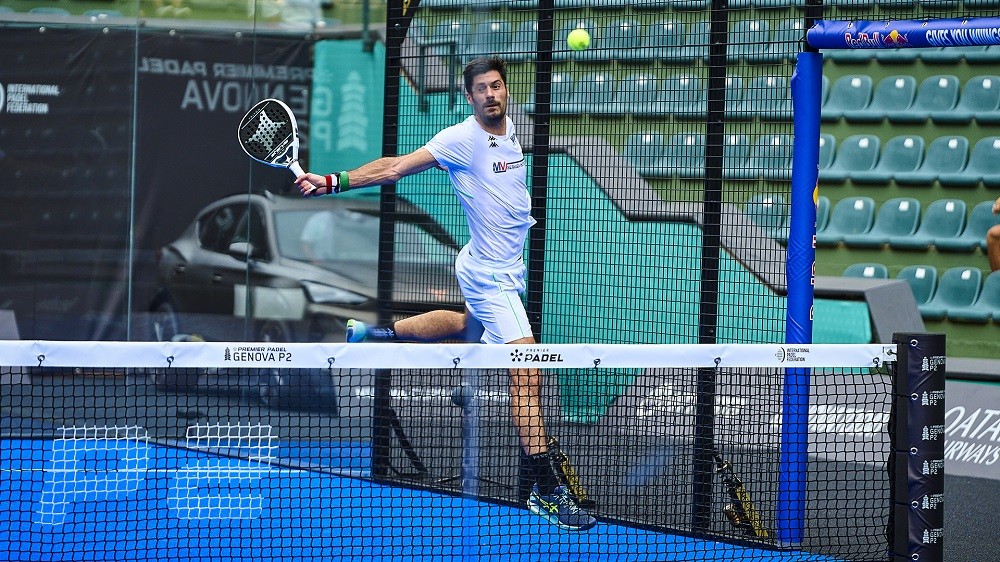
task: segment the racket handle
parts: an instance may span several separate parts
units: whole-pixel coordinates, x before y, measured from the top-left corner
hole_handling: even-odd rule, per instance
[[[298,161],[294,161],[287,166],[290,171],[296,176],[294,177],[299,177],[305,174],[304,170],[301,167]]]

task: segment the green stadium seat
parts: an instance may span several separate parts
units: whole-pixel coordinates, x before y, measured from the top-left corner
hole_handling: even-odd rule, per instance
[[[881,7],[890,9],[911,8],[916,5],[916,0],[876,0],[876,5]]]
[[[603,51],[597,58],[604,60],[617,60],[630,61],[651,60],[644,58],[646,50],[641,48],[643,27],[639,22],[630,18],[616,19],[609,19],[607,24],[602,31],[602,42],[599,46]]]
[[[770,46],[772,42],[770,28],[768,20],[748,18],[741,18],[732,24],[728,34],[728,45],[726,57],[729,62],[743,61],[752,63],[765,60],[766,46]]]
[[[920,60],[926,64],[960,64],[967,56],[982,52],[986,50],[986,46],[954,46],[945,48],[929,50],[920,54]]]
[[[924,250],[936,244],[938,240],[954,238],[960,235],[965,228],[967,206],[964,200],[958,199],[938,199],[929,204],[921,219],[919,227],[914,233],[904,236],[892,236],[889,241],[890,248],[899,249]]]
[[[944,186],[976,187],[981,183],[988,187],[1000,186],[1000,137],[992,136],[982,138],[973,146],[967,165],[960,171],[952,173],[943,173],[938,176],[938,181]]]
[[[767,233],[769,237],[781,241],[787,240],[787,231],[789,215],[789,210],[787,202],[781,194],[759,194],[750,198],[744,206],[744,211],[751,221]]]
[[[852,196],[839,200],[831,211],[828,226],[821,232],[817,232],[816,242],[817,246],[834,246],[842,242],[847,234],[855,235],[867,233],[873,226],[875,211],[875,202],[871,197],[863,196]]]
[[[1000,118],[1000,75],[982,75],[973,77],[967,81],[962,89],[958,102],[955,107],[949,110],[932,111],[931,118],[934,122],[966,124],[976,119],[979,114],[992,114]]]
[[[827,169],[833,163],[835,155],[836,143],[835,137],[831,134],[827,133],[821,133],[819,140],[819,170]]]
[[[539,5],[538,0],[504,0],[502,1],[498,1],[499,6],[503,6],[510,10],[537,10]]]
[[[871,279],[888,279],[888,269],[886,265],[879,263],[856,263],[848,266],[843,272],[842,276],[849,277],[855,277]]]
[[[958,102],[960,89],[958,77],[953,75],[935,75],[927,78],[922,81],[912,105],[907,109],[899,111],[886,111],[886,117],[890,122],[899,123],[924,123],[931,119],[933,114],[947,112],[953,109]]]
[[[665,145],[663,166],[671,176],[682,178],[705,178],[705,159],[706,143],[704,134],[696,133],[683,133],[670,136]]]
[[[590,3],[589,0],[553,0],[553,7],[556,9],[580,9],[589,7]]]
[[[772,27],[772,42],[763,59],[768,62],[779,62],[783,61],[794,62],[797,56],[802,50],[806,31],[802,19],[797,18],[793,19],[778,20]]]
[[[963,5],[969,9],[1000,8],[1000,0],[964,0]]]
[[[915,232],[919,226],[921,205],[918,199],[908,197],[892,198],[881,205],[873,223],[871,230],[866,233],[844,235],[844,244],[850,247],[868,247],[875,248],[887,245],[893,236],[906,236]]]
[[[910,75],[891,75],[880,80],[874,91],[870,104],[862,108],[856,109],[845,109],[842,113],[844,119],[849,122],[879,122],[886,118],[889,113],[905,111],[912,105],[916,95],[917,87],[916,79]]]
[[[766,180],[772,180],[787,181],[791,179],[792,156],[794,149],[794,140],[792,135],[784,134],[766,134],[760,136],[751,148],[747,168],[751,170],[760,170],[760,177]]]
[[[924,318],[941,319],[948,317],[949,311],[953,309],[963,309],[971,307],[976,301],[979,296],[982,285],[982,272],[979,268],[965,267],[954,267],[948,269],[941,274],[937,287],[931,300],[919,307],[921,314]]]
[[[724,178],[735,179],[739,179],[746,169],[749,156],[751,142],[749,135],[739,134],[727,134],[724,139],[723,154],[723,167],[722,174]]]
[[[753,115],[745,113],[742,109],[742,106],[746,91],[744,85],[744,79],[739,76],[727,76],[725,84],[725,116],[729,119],[736,119],[741,120],[748,119],[752,119]]]
[[[957,135],[935,138],[929,145],[923,161],[918,169],[912,172],[903,172],[894,174],[894,181],[900,184],[921,185],[929,187],[937,180],[939,175],[958,172],[965,168],[968,160],[969,142],[966,137]]]
[[[661,10],[671,7],[671,0],[628,0],[627,4],[636,10]],[[618,5],[621,6],[623,3],[619,1]]]
[[[498,19],[481,22],[477,24],[468,40],[464,53],[466,60],[485,55],[496,54],[509,58],[508,50],[512,47],[511,40],[513,33],[510,22]]]
[[[877,52],[882,50],[862,49],[834,49],[823,52],[824,59],[828,59],[840,64],[866,64],[875,58]]]
[[[751,0],[730,0],[727,4],[727,8],[731,10],[743,10],[751,8]]]
[[[965,58],[966,62],[970,64],[994,64],[1000,61],[1000,45],[989,45],[985,50],[966,53]]]
[[[896,173],[911,172],[919,168],[924,156],[925,142],[923,138],[917,135],[899,135],[888,140],[882,149],[878,162],[872,169],[865,171],[855,171],[850,174],[850,179],[855,183],[888,185]]]
[[[984,280],[978,297],[973,304],[967,307],[958,306],[950,307],[946,313],[949,320],[984,323],[991,319],[995,323],[1000,321],[1000,271],[992,271]]]
[[[834,50],[823,53],[823,57],[841,64],[868,64],[879,52],[887,49],[834,49]]]
[[[821,195],[817,197],[816,224],[816,228],[817,232],[825,230],[828,226],[831,212],[831,202],[828,196]]]
[[[921,55],[934,50],[941,50],[941,48],[932,48],[918,49],[903,47],[904,48],[881,49],[874,50],[874,58],[881,64],[909,64],[914,62],[919,59]]]
[[[430,40],[435,43],[449,42],[454,43],[456,56],[461,60],[468,48],[468,45],[472,30],[469,22],[456,18],[441,21],[434,25],[432,29],[432,36]],[[439,56],[445,57],[450,56],[451,50],[449,46],[444,45],[440,45],[431,48],[431,52]]]
[[[790,121],[792,116],[792,102],[788,79],[780,76],[758,76],[747,83],[742,102],[737,114],[751,117],[758,115],[762,120],[773,121]]]
[[[937,288],[937,269],[932,265],[910,265],[905,267],[897,274],[896,278],[907,282],[911,289],[918,307],[924,305],[931,300]]]
[[[871,77],[867,75],[853,74],[843,76],[834,81],[830,87],[826,103],[821,107],[821,117],[823,121],[836,121],[844,116],[845,110],[854,112],[864,110],[871,103],[873,92],[873,82]]]
[[[919,5],[927,9],[951,9],[958,8],[961,0],[918,0]]]
[[[623,155],[636,170],[638,174],[644,177],[669,177],[670,173],[664,166],[664,140],[662,134],[653,132],[632,133],[627,139],[623,151]]]
[[[614,77],[611,73],[601,71],[583,75],[577,83],[574,101],[576,112],[593,115],[615,115],[619,113],[616,103],[616,96],[617,86]]]
[[[670,0],[668,5],[675,10],[689,10],[700,11],[707,10],[711,4],[710,0]]]
[[[642,36],[641,47],[637,50],[643,60],[660,60],[677,61],[681,60],[687,50],[687,46],[684,41],[686,26],[682,21],[664,20],[648,24]]]
[[[602,40],[596,23],[590,19],[583,18],[568,21],[563,24],[561,31],[557,31],[556,37],[563,38],[567,37],[572,30],[579,29],[584,29],[589,33],[592,38],[592,45],[599,44]],[[575,51],[571,50],[565,40],[553,40],[552,61],[564,61],[575,60],[580,61],[589,59],[594,49],[588,49],[581,51]]]
[[[819,181],[824,182],[832,182],[841,183],[847,180],[853,173],[873,169],[877,163],[880,155],[881,141],[879,137],[869,134],[852,135],[840,142],[836,152],[836,156],[831,165],[824,169],[819,169]]]
[[[516,26],[511,44],[505,50],[509,61],[514,62],[526,62],[535,60],[537,39],[537,19],[532,19],[520,23]]]
[[[1000,224],[1000,216],[994,214],[992,210],[994,200],[980,202],[974,206],[969,216],[968,221],[960,235],[950,238],[943,238],[936,241],[936,247],[941,251],[970,252],[978,248],[986,252],[986,233],[992,226]]]
[[[676,53],[672,51],[667,54],[677,56],[673,57],[664,58],[665,61],[674,62],[706,61],[708,59],[709,49],[710,25],[707,20],[701,20],[696,22],[690,23],[685,26],[685,32],[681,39],[682,48]]]
[[[667,114],[679,119],[701,119],[707,114],[707,102],[705,98],[706,85],[702,79],[692,75],[680,74],[669,76],[659,82],[660,95],[654,111],[659,115]]]
[[[661,94],[660,81],[655,75],[644,73],[636,73],[625,78],[619,83],[617,97],[618,102],[624,114],[629,114],[640,117],[662,116],[666,114],[661,110],[660,98]]]
[[[550,84],[550,112],[553,114],[573,114],[578,113],[578,108],[575,97],[575,82],[572,74],[567,72],[556,72],[551,75]]]

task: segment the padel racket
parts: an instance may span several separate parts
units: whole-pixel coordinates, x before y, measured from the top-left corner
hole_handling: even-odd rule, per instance
[[[289,169],[297,177],[305,174],[298,162],[299,140],[297,123],[290,108],[280,100],[269,98],[256,103],[246,114],[239,125],[238,136],[241,147],[252,158],[269,166]]]

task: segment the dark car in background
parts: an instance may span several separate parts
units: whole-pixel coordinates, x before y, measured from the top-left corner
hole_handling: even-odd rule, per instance
[[[150,337],[159,341],[194,339],[214,341],[299,342],[344,342],[347,319],[354,318],[370,323],[376,321],[376,296],[379,265],[379,197],[370,196],[303,198],[264,193],[232,195],[206,206],[176,240],[160,249],[157,256],[157,292],[149,307]],[[461,310],[462,299],[454,277],[454,262],[460,246],[432,217],[405,201],[398,202],[392,266],[394,302],[414,310],[442,308]],[[258,387],[259,396],[266,402],[275,403],[286,388],[310,389],[296,394],[312,394],[321,398],[332,392],[325,369],[320,373],[266,373],[253,376],[225,376],[216,372],[178,374],[165,371],[157,376],[157,386],[170,388],[205,387],[216,389]]]

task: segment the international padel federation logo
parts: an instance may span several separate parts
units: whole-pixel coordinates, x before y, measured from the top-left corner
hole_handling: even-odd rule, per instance
[[[775,356],[780,363],[791,362],[804,362],[807,360],[806,356],[810,353],[810,349],[805,347],[780,347]]]

